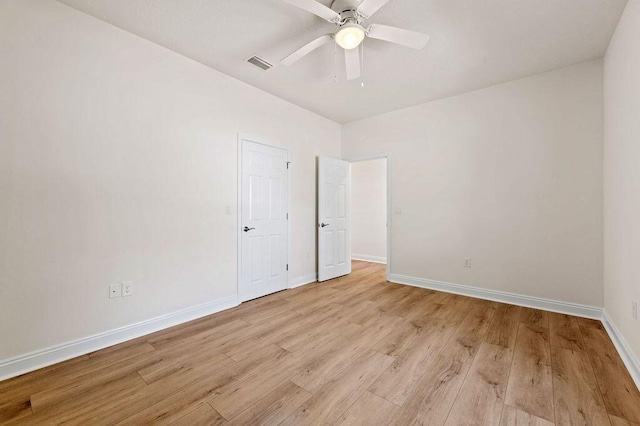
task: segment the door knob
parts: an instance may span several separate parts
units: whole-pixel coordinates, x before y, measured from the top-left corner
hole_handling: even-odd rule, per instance
[[[251,230],[252,230],[256,229],[252,227],[253,228],[250,228],[246,226],[243,229],[244,232],[247,232]]]
[[[330,225],[328,224],[322,223],[321,222],[320,227],[324,228],[325,227]]]

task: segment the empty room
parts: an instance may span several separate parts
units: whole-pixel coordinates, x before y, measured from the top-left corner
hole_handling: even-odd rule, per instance
[[[585,425],[640,426],[640,0],[0,0],[0,425],[485,425],[516,426]]]

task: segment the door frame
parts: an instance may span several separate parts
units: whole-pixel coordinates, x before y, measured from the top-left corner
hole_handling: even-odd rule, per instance
[[[237,262],[236,295],[238,304],[248,301],[240,298],[240,285],[242,277],[242,181],[242,163],[243,141],[247,141],[253,143],[273,148],[284,150],[286,152],[287,170],[288,177],[287,182],[287,248],[287,265],[289,266],[286,272],[286,289],[291,288],[291,283],[290,276],[291,266],[290,262],[291,256],[291,195],[290,154],[289,149],[276,145],[256,141],[261,138],[254,138],[244,133],[237,133],[237,206],[236,222],[237,234]]]
[[[386,159],[387,168],[386,173],[386,183],[387,205],[386,219],[387,227],[387,252],[386,275],[387,282],[390,279],[392,257],[391,252],[392,224],[392,188],[391,184],[392,166],[391,154],[387,151],[382,153],[348,158],[343,158],[343,160],[352,163],[381,159]]]

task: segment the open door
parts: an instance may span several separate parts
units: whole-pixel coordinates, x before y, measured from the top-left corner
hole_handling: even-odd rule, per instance
[[[320,156],[318,167],[318,267],[318,280],[323,281],[349,274],[351,269],[351,164],[345,161]]]

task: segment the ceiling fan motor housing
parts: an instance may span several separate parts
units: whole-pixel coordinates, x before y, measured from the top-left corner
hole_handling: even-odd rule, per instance
[[[337,24],[341,26],[348,23],[361,24],[364,18],[357,12],[357,8],[361,1],[362,0],[334,0],[331,4],[331,9],[340,14],[341,19]]]

